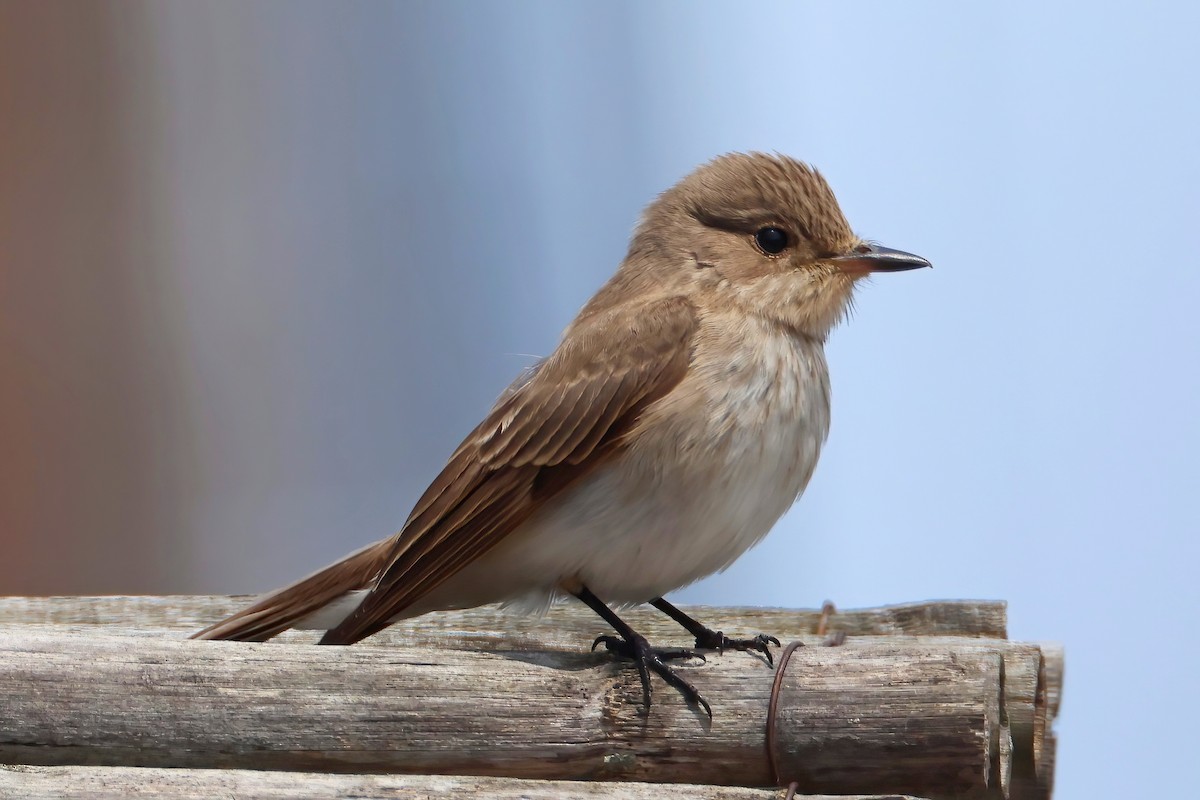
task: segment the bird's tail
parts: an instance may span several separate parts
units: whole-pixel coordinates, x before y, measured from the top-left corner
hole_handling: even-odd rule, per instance
[[[258,642],[265,641],[291,627],[301,626],[307,617],[315,614],[339,599],[370,587],[376,577],[389,550],[390,540],[384,540],[368,546],[325,568],[293,584],[270,593],[246,608],[192,635],[191,639],[228,640]]]

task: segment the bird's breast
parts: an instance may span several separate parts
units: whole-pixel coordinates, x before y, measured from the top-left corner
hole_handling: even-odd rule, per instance
[[[672,391],[648,408],[628,436],[625,451],[566,490],[526,524],[498,554],[508,563],[522,561],[541,574],[554,574],[565,580],[576,577],[609,603],[634,603],[658,596],[725,568],[765,535],[802,492],[812,474],[829,428],[829,382],[822,344],[743,319],[737,323],[716,321],[699,332],[688,373]]]

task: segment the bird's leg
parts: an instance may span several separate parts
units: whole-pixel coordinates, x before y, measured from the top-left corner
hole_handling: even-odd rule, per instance
[[[675,688],[689,702],[702,708],[711,720],[712,714],[710,705],[693,685],[681,677],[664,662],[668,660],[703,656],[687,649],[663,650],[651,647],[646,639],[635,631],[586,587],[582,586],[574,594],[613,627],[619,636],[599,636],[593,643],[593,650],[602,643],[610,653],[635,661],[641,680],[645,705],[648,713],[651,703],[650,671],[656,673],[669,685]]]
[[[686,614],[661,597],[649,601],[653,606],[669,616],[696,638],[695,647],[705,649],[714,649],[720,651],[730,649],[762,653],[769,665],[773,665],[773,658],[769,645],[781,646],[778,638],[760,633],[752,639],[731,639],[719,631],[715,631]]]

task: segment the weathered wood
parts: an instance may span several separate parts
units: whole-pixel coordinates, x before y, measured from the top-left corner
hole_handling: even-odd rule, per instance
[[[399,622],[371,639],[372,643],[502,650],[520,647],[577,651],[607,629],[591,610],[576,602],[554,605],[544,616],[514,614],[494,606],[454,612],[441,612]],[[53,624],[67,626],[102,625],[144,635],[159,635],[165,630],[191,633],[247,605],[254,597],[202,596],[106,597],[0,597],[0,625],[27,624]],[[1006,639],[1006,605],[1000,601],[939,601],[835,612],[830,619],[830,629],[850,635],[932,635]],[[785,641],[800,638],[815,644],[821,611],[760,608],[719,608],[696,606],[683,608],[697,618],[732,635],[765,632]],[[621,613],[634,628],[653,641],[687,642],[686,634],[671,620],[647,606]],[[275,639],[279,642],[314,642],[320,635],[312,631],[290,631]]]
[[[1043,655],[1043,669],[1042,678],[1045,708],[1034,731],[1033,748],[1033,770],[1023,772],[1014,782],[1014,800],[1050,800],[1053,789],[1057,740],[1051,726],[1060,709],[1065,663],[1065,651],[1060,643],[1041,643],[1039,647]]]
[[[962,647],[882,642],[871,648],[858,638],[856,646],[830,650],[840,656],[834,668],[814,675],[807,663],[796,664],[796,659],[817,650],[809,647],[792,656],[782,680],[777,705],[776,728],[776,766],[781,782],[797,781],[803,789],[811,791],[838,789],[843,792],[881,791],[888,788],[940,797],[965,793],[983,793],[988,787],[1005,795],[1012,749],[1001,711],[1002,689],[980,706],[969,702],[970,714],[983,713],[984,724],[970,726],[973,735],[990,737],[986,744],[961,735],[966,731],[958,709],[942,706],[944,716],[915,718],[906,696],[911,691],[924,692],[917,683],[901,688],[891,684],[882,665],[935,659],[950,673],[957,671],[964,677],[975,670],[996,670],[996,681],[1003,680],[1003,656],[996,650],[982,650],[971,644]],[[844,701],[864,685],[876,688],[868,703],[847,705]],[[960,764],[959,787],[948,786],[946,774],[933,778],[954,763]],[[916,755],[925,762],[921,781],[905,763],[905,755]],[[814,752],[840,752],[838,757],[826,759],[814,758]],[[865,782],[861,769],[870,762],[874,774]],[[865,731],[891,732],[885,735],[861,737]],[[966,698],[959,696],[948,702],[961,703]],[[983,770],[972,776],[971,767]]]
[[[520,649],[486,652],[362,644],[348,648],[190,641],[110,635],[93,627],[88,633],[65,633],[53,626],[17,625],[0,629],[0,760],[12,763],[478,774],[528,778],[661,781],[761,786],[773,783],[764,748],[764,725],[773,672],[762,660],[738,652],[713,657],[704,665],[681,668],[715,706],[712,726],[656,680],[655,707],[647,717],[640,712],[640,685],[633,669],[612,664],[605,656]],[[998,796],[1010,747],[1000,711],[1006,642],[978,640],[880,641],[878,650],[864,641],[842,648],[803,647],[791,659],[780,704],[779,734],[793,766],[805,792],[910,792],[935,798]]]
[[[1047,712],[1050,719],[1057,718],[1060,709],[1062,688],[1064,680],[1065,664],[1065,651],[1062,644],[1043,642],[1038,645],[1043,651],[1045,663],[1045,681],[1047,689]]]
[[[488,777],[360,775],[242,770],[159,769],[155,768],[0,766],[0,797],[28,800],[121,800],[143,798],[163,800],[209,800],[215,796],[235,800],[291,800],[300,796],[312,800],[424,800],[481,797],[497,800],[658,800],[665,794],[662,785],[639,782],[603,783],[528,780]],[[680,784],[670,788],[670,796],[701,800],[779,800],[784,794],[779,790]],[[826,800],[920,800],[893,795],[823,797]],[[823,800],[813,795],[796,795],[794,800]]]
[[[1063,657],[1060,645],[1037,646],[1005,642],[1004,603],[952,601],[837,612],[830,619],[830,630],[850,633],[844,653],[865,649],[878,657],[887,653],[887,646],[943,648],[1000,657],[999,723],[990,742],[989,790],[1004,789],[1012,800],[1049,797],[1053,780],[1055,738],[1051,726],[1061,695]],[[596,661],[581,652],[584,644],[604,628],[587,609],[569,604],[552,609],[546,617],[522,617],[494,608],[437,614],[404,622],[369,641],[368,645],[396,648],[466,649],[478,658],[489,652],[510,660],[518,657],[550,669],[599,670],[608,687],[606,698],[625,697],[626,712],[636,707],[637,689],[632,670],[618,676],[602,657]],[[37,632],[40,626],[51,624],[54,634],[68,633],[101,638],[139,637],[156,642],[179,639],[247,603],[251,597],[94,597],[0,598],[0,626],[13,626],[12,631]],[[815,633],[822,614],[771,609],[691,608],[689,612],[734,634],[764,631],[785,639],[817,644],[823,637]],[[654,731],[640,730],[634,739],[609,741],[606,733],[588,743],[612,746],[605,773],[624,781],[634,773],[614,767],[649,740],[664,750],[669,746],[671,724]],[[662,644],[688,644],[686,635],[665,617],[647,608],[627,614],[635,627]],[[709,670],[727,665],[716,655],[712,666],[688,667],[688,673],[710,696],[713,690],[697,676],[697,671],[734,685],[740,679]],[[362,692],[395,691],[377,676],[349,665],[348,673],[368,678]],[[692,747],[688,739],[699,731],[710,738],[714,732],[702,730],[693,718],[690,730],[686,724],[672,728],[686,749]],[[674,693],[656,682],[657,700],[675,704],[669,714],[687,716]],[[275,641],[285,645],[315,641],[315,632],[288,632]],[[306,703],[311,693],[275,686],[275,694],[293,696],[296,703]],[[659,701],[649,722],[635,713],[630,717],[644,730],[664,709]],[[493,701],[491,709],[472,707],[476,717],[502,712]],[[335,769],[360,769],[365,762],[360,758]],[[682,770],[689,756],[664,762]],[[604,692],[594,684],[583,691],[596,698]],[[72,654],[60,654],[67,662],[76,657],[86,658],[85,650]],[[218,756],[250,758],[252,750]],[[123,648],[141,650],[144,641],[128,642]],[[270,710],[260,708],[263,724],[270,724]],[[281,666],[297,661],[297,655],[277,660]],[[321,758],[321,753],[299,753],[300,758]],[[564,760],[579,765],[578,751]],[[267,754],[255,759],[254,767],[265,758],[287,757]],[[0,718],[8,710],[0,694]],[[92,731],[90,737],[104,737],[104,730]],[[950,633],[975,639],[945,638]],[[728,653],[726,659],[752,657]],[[406,662],[395,661],[392,666],[401,670]],[[342,698],[353,697],[338,685]],[[829,790],[846,793],[844,784]],[[215,770],[212,775],[231,774],[228,770]],[[719,706],[717,725],[726,709]],[[610,721],[622,719],[619,714],[609,714]],[[794,677],[788,672],[785,689]],[[447,664],[455,657],[444,654]],[[33,747],[44,755],[47,748]],[[265,666],[271,656],[261,656]],[[705,746],[719,746],[714,739]],[[261,747],[274,747],[268,740]]]

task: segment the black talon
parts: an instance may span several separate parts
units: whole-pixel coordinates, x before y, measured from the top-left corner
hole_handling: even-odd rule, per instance
[[[698,658],[705,660],[703,655],[687,649],[676,649],[666,650],[653,648],[643,636],[635,632],[597,597],[584,587],[576,595],[617,630],[618,636],[600,635],[593,641],[592,650],[603,644],[608,652],[633,661],[637,667],[643,690],[644,703],[648,712],[650,708],[652,692],[650,678],[651,671],[660,676],[668,685],[673,687],[690,703],[702,708],[711,720],[712,716],[711,706],[691,683],[681,677],[664,662],[675,659]]]
[[[624,639],[617,636],[601,635],[594,640],[591,650],[594,652],[599,644],[603,643],[607,651],[628,660],[635,660],[637,656],[634,646]],[[647,644],[651,652],[659,659],[664,661],[696,658],[706,663],[706,657],[702,654],[689,649],[663,649],[651,647]]]
[[[779,642],[775,637],[763,634],[759,634],[752,639],[731,639],[719,631],[708,630],[696,636],[696,647],[706,649],[714,649],[722,652],[726,649],[761,653],[769,665],[773,665],[773,656],[770,650],[770,643],[780,646]]]
[[[699,622],[660,597],[650,601],[652,605],[665,613],[696,637],[696,648],[712,649],[722,652],[726,649],[760,653],[770,666],[774,666],[773,657],[769,645],[781,646],[780,641],[775,637],[761,633],[751,639],[731,639],[719,631],[715,631]]]
[[[656,673],[669,685],[675,688],[689,701],[702,707],[711,719],[711,708],[707,702],[693,685],[681,677],[664,662],[668,660],[683,658],[704,657],[689,650],[662,650],[652,647],[645,638],[635,632],[629,640],[614,636],[600,636],[594,646],[602,641],[609,652],[622,658],[634,661],[642,681],[645,705],[649,709],[651,702],[650,670]]]

